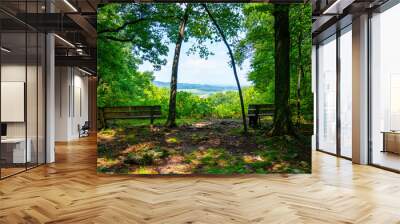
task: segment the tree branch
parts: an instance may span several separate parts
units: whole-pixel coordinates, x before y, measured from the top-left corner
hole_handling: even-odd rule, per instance
[[[246,134],[248,133],[247,127],[247,124],[244,106],[244,102],[240,82],[237,73],[235,59],[229,44],[223,31],[209,9],[205,3],[201,3],[202,6],[217,29],[224,43],[228,50],[229,55],[231,60],[232,66],[233,71],[236,82],[238,89],[241,107],[242,117],[245,135]]]
[[[101,38],[106,38],[104,39],[120,42],[131,42],[135,39],[133,38],[127,38],[123,39],[125,38],[121,38],[110,36],[104,36]]]
[[[128,21],[126,22],[122,25],[116,28],[110,28],[98,31],[98,34],[113,32],[118,32],[122,30],[129,25],[137,24],[137,23],[147,20],[147,18],[142,18],[132,21]]]
[[[148,21],[154,22],[158,20],[168,18],[181,19],[180,17],[172,16],[163,16],[165,17],[158,18],[156,17],[142,18],[135,20],[131,21],[127,21],[123,24],[120,26],[116,28],[109,28],[102,30],[101,30],[97,32],[98,34],[109,33],[113,33],[118,32],[124,29],[128,26],[137,24],[141,22]]]

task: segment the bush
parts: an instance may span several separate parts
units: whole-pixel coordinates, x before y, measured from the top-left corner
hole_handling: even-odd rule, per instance
[[[177,91],[176,114],[178,119],[187,118],[197,119],[210,118],[217,118],[222,119],[226,118],[231,119],[241,118],[241,109],[238,91],[232,91],[220,92],[212,94],[207,97],[201,97],[193,93],[182,91]],[[168,113],[169,99],[170,92],[168,88],[161,88],[151,84],[144,90],[144,92],[141,99],[132,98],[125,102],[122,106],[126,104],[131,105],[161,105],[162,111],[162,118],[166,118]],[[257,104],[272,103],[270,99],[271,96],[264,93],[260,92],[253,87],[245,87],[243,90],[244,106],[246,111],[249,104]],[[302,109],[301,113],[303,121],[312,119],[312,110],[311,112],[305,109]],[[294,119],[297,119],[296,114],[295,108],[292,108]],[[302,103],[302,108],[310,107],[310,106]],[[114,104],[111,106],[120,106]]]

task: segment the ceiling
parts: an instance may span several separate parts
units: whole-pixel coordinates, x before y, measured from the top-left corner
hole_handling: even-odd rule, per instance
[[[28,33],[35,33],[51,32],[56,34],[55,41],[56,65],[62,65],[79,66],[93,73],[96,73],[96,22],[96,6],[102,1],[92,0],[47,0],[47,6],[45,0],[0,0],[0,22],[2,33],[2,46],[13,51],[7,53],[7,59],[16,61],[21,60],[27,54],[29,59],[34,56],[38,48],[34,43],[30,43],[33,36]],[[28,31],[27,37],[28,45],[25,42],[25,35],[20,34]]]

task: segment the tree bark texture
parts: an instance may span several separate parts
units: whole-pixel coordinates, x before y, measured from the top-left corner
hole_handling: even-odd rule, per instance
[[[170,92],[169,107],[168,116],[166,124],[167,127],[176,127],[176,102],[177,88],[178,70],[181,47],[184,39],[185,29],[189,16],[192,6],[191,4],[187,4],[184,14],[184,15],[180,23],[179,28],[176,44],[174,55],[171,75]]]
[[[289,5],[275,5],[274,11],[275,49],[275,110],[273,124],[270,134],[274,136],[278,136],[290,134],[293,134],[293,126],[291,118],[291,113],[289,104],[290,90],[290,44],[289,21]]]

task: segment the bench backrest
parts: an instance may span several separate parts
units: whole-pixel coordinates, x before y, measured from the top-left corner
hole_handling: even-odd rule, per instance
[[[160,117],[161,115],[161,106],[157,105],[158,106],[136,106],[114,107],[107,107],[103,108],[103,113],[104,119],[121,119],[140,118],[150,118],[155,117],[153,118]]]
[[[248,115],[256,115],[273,116],[274,114],[275,108],[274,104],[250,104],[248,107]]]

